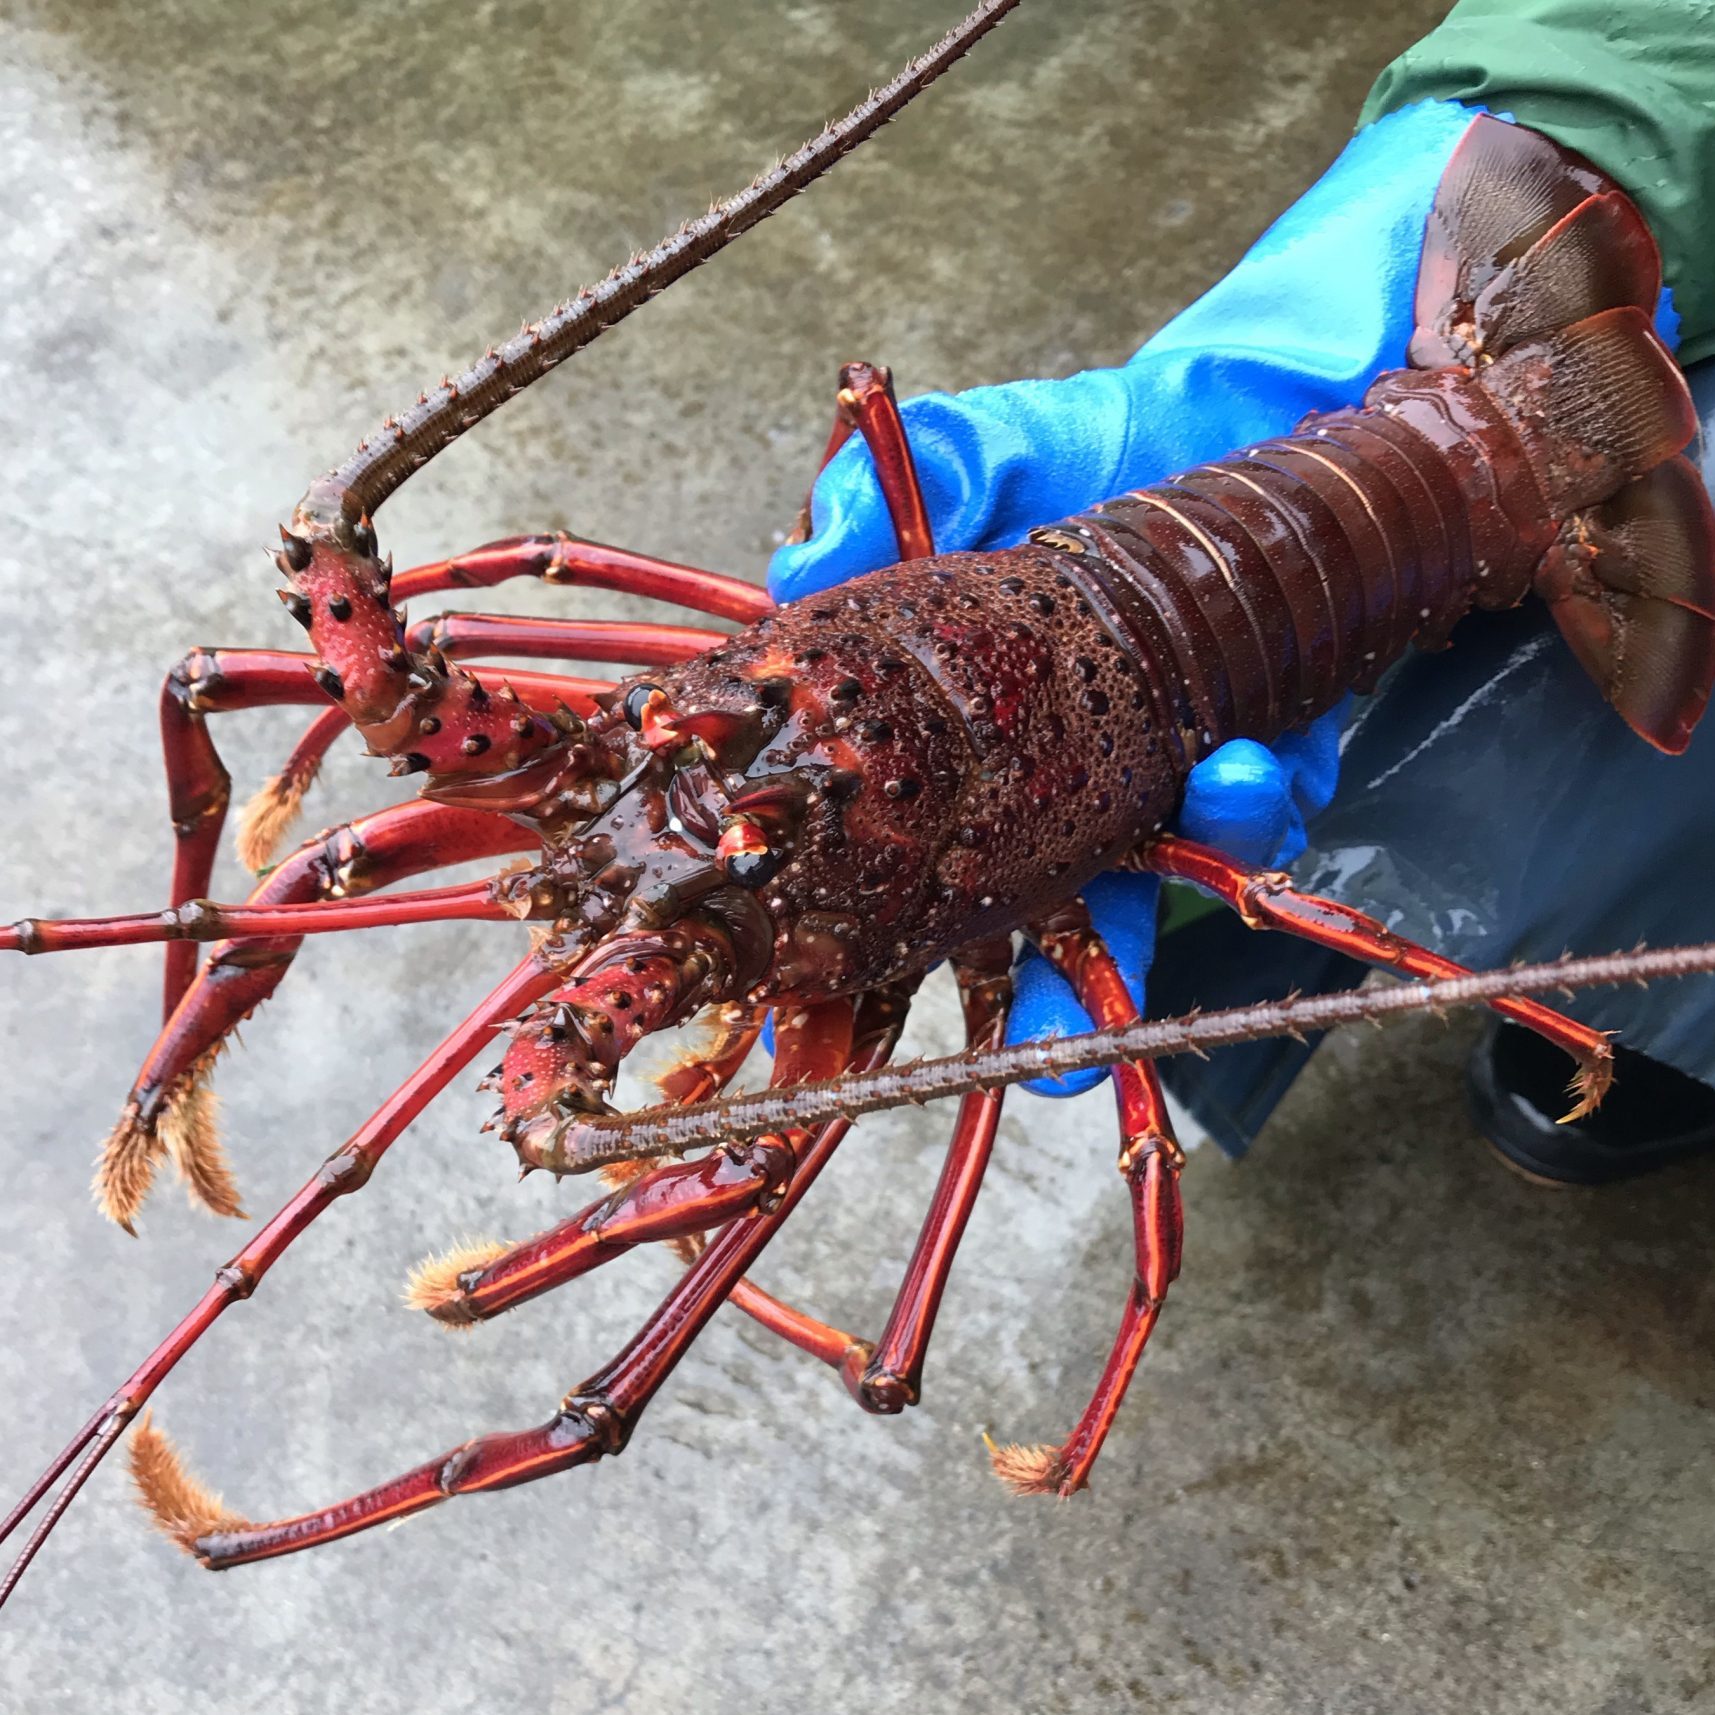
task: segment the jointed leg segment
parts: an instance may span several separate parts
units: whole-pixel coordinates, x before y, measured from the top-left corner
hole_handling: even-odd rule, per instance
[[[212,1569],[312,1547],[437,1504],[452,1495],[519,1484],[622,1450],[643,1410],[694,1340],[802,1197],[849,1127],[835,1120],[811,1133],[791,1132],[780,1140],[794,1157],[795,1169],[780,1201],[727,1224],[619,1356],[568,1394],[550,1420],[531,1430],[487,1435],[333,1507],[265,1526],[235,1524],[228,1515],[206,1531],[206,1517],[175,1517],[171,1505],[185,1495],[196,1496],[161,1442],[146,1443],[147,1460],[136,1468],[140,1480],[150,1479],[160,1525]],[[878,1065],[887,1057],[903,1024],[906,999],[897,991],[875,991],[859,1002],[848,1063],[855,1067]],[[792,1068],[794,1081],[807,1068]]]
[[[302,936],[220,943],[172,1013],[138,1075],[119,1123],[106,1141],[96,1181],[97,1200],[107,1215],[129,1230],[163,1155],[172,1153],[216,1212],[237,1213],[236,1192],[221,1171],[206,1082],[214,1060],[232,1031],[274,992],[301,946]],[[306,845],[277,868],[251,897],[259,905],[350,898],[433,868],[524,849],[536,843],[526,831],[502,818],[416,801],[361,818]]]
[[[859,1364],[849,1356],[841,1373],[857,1401],[869,1411],[890,1415],[918,1402],[928,1345],[945,1287],[991,1155],[1006,1092],[974,1092],[961,1100],[946,1160],[896,1300],[880,1338]],[[968,1047],[995,1046],[1003,1039],[1011,996],[1010,943],[1005,941],[965,949],[956,968],[964,1009]]]
[[[441,1090],[471,1061],[506,1020],[547,992],[558,979],[531,958],[505,979],[471,1016],[458,1025],[420,1067],[342,1148],[331,1155],[292,1199],[221,1269],[197,1305],[83,1427],[0,1523],[0,1541],[6,1540],[68,1469],[72,1473],[0,1585],[2,1605],[61,1514],[108,1449],[174,1366],[231,1304],[248,1297],[293,1241],[336,1200],[363,1187],[384,1153]]]
[[[1120,1327],[1091,1400],[1067,1440],[1060,1447],[990,1447],[996,1472],[1016,1493],[1069,1496],[1084,1487],[1160,1315],[1169,1285],[1179,1275],[1184,1223],[1178,1183],[1184,1155],[1173,1135],[1160,1083],[1152,1064],[1125,1062],[1112,1069],[1121,1126],[1120,1168],[1131,1204],[1135,1253],[1134,1272]],[[1099,1027],[1123,1026],[1137,1016],[1120,971],[1079,907],[1033,933],[1045,955],[1062,971]]]
[[[1297,891],[1284,873],[1251,869],[1210,848],[1171,835],[1150,841],[1137,855],[1136,866],[1170,878],[1194,882],[1220,898],[1251,928],[1281,930],[1370,963],[1421,978],[1445,978],[1467,974],[1466,968],[1398,935],[1367,914],[1333,900]],[[1612,1049],[1606,1035],[1526,997],[1493,1002],[1494,1011],[1535,1032],[1571,1056],[1577,1067],[1572,1086],[1578,1102],[1566,1118],[1578,1118],[1599,1104],[1612,1078]]]

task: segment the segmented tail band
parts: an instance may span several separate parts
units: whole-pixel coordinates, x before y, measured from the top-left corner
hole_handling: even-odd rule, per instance
[[[1479,116],[1453,155],[1428,221],[1410,356],[1415,367],[1379,376],[1361,407],[1308,417],[1296,432],[1112,501],[1036,534],[1156,683],[1177,754],[1187,764],[1236,735],[1269,740],[1332,706],[1347,689],[1369,690],[1408,646],[1439,647],[1469,607],[1504,608],[1540,592],[1584,667],[1624,718],[1653,745],[1683,750],[1715,677],[1715,516],[1695,470],[1678,454],[1697,428],[1687,386],[1651,322],[1661,283],[1659,255],[1642,216],[1614,183],[1538,134]]]

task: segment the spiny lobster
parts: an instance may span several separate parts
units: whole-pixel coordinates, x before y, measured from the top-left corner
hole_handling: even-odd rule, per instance
[[[752,185],[423,396],[308,492],[280,536],[281,597],[313,650],[194,651],[169,678],[161,708],[176,846],[172,906],[144,917],[13,925],[0,944],[28,952],[165,940],[167,1021],[102,1156],[95,1185],[102,1210],[128,1229],[165,1158],[211,1210],[239,1210],[206,1106],[209,1070],[234,1028],[274,991],[307,933],[460,917],[533,923],[531,953],[222,1271],[197,1306],[75,1436],[4,1522],[8,1533],[65,1477],[0,1597],[166,1373],[328,1205],[361,1187],[390,1145],[498,1031],[508,1031],[497,1121],[526,1171],[607,1170],[612,1193],[535,1240],[432,1259],[412,1279],[412,1300],[449,1325],[482,1321],[652,1240],[677,1246],[689,1269],[633,1342],[535,1429],[487,1435],[333,1507],[261,1526],[229,1513],[185,1473],[160,1432],[138,1425],[132,1471],[159,1525],[206,1566],[226,1567],[330,1541],[464,1493],[521,1483],[622,1450],[645,1406],[717,1308],[728,1301],[833,1368],[865,1409],[892,1414],[915,1402],[937,1307],[996,1136],[1002,1091],[969,1075],[939,1185],[891,1317],[874,1343],[831,1328],[751,1284],[746,1273],[829,1159],[849,1124],[836,1074],[884,1065],[924,971],[951,961],[975,1050],[996,1048],[1007,1018],[1012,934],[1023,929],[1110,1033],[1133,1019],[1133,1002],[1077,897],[1090,878],[1120,862],[1200,884],[1244,915],[1415,976],[1456,979],[1459,968],[1346,908],[1164,833],[1192,764],[1231,737],[1273,738],[1374,683],[1409,645],[1439,646],[1468,608],[1513,606],[1534,590],[1619,714],[1661,749],[1683,749],[1715,679],[1715,515],[1681,449],[1695,428],[1683,380],[1650,326],[1661,275],[1654,240],[1627,195],[1599,172],[1526,129],[1476,119],[1444,177],[1428,227],[1408,369],[1378,377],[1362,406],[1041,529],[1009,551],[937,556],[887,372],[848,364],[829,455],[854,431],[869,443],[898,536],[899,566],[779,610],[749,583],[562,535],[519,537],[395,576],[373,528],[380,503],[464,430],[783,203],[898,111],[1017,3],[987,0],[930,52]],[[1149,1059],[1123,1058],[1114,1071],[1137,1264],[1117,1336],[1089,1406],[1060,1445],[994,1449],[996,1471],[1014,1490],[1069,1495],[1084,1486],[1180,1264],[1179,1151]],[[203,899],[229,797],[206,717],[236,709],[306,702],[322,710],[238,831],[247,862],[266,864],[331,741],[351,725],[423,794],[315,839],[279,864],[243,907]],[[773,1011],[775,1107],[698,1158],[651,1164],[660,1142],[612,1140],[607,1096],[620,1063],[644,1036],[708,1012],[713,1035],[662,1081],[669,1102],[702,1103],[733,1079]],[[668,599],[746,627],[733,635],[680,627],[458,615],[409,626],[403,600],[523,577]],[[1601,1034],[1500,987],[1475,991],[1573,1056],[1580,1110],[1601,1099],[1611,1054]],[[619,684],[455,665],[481,653],[625,661],[648,670]],[[374,899],[361,896],[446,864],[520,852],[530,856],[488,881]],[[831,1078],[813,1121],[792,1107],[795,1087]],[[933,1087],[904,1072],[889,1083],[890,1102]]]

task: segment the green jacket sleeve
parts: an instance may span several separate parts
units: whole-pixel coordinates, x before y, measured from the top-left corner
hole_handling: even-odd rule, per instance
[[[1587,157],[1628,190],[1638,202],[1662,246],[1666,279],[1681,319],[1679,356],[1686,365],[1715,354],[1715,0],[1459,0],[1440,27],[1386,68],[1365,103],[1361,124],[1422,99],[1452,99],[1513,117]]]

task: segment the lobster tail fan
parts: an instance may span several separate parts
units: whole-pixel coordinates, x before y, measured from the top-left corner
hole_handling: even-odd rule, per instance
[[[1684,456],[1675,456],[1572,522],[1594,554],[1597,576],[1606,589],[1675,604],[1715,621],[1715,509],[1695,467]]]
[[[1457,365],[1477,382],[1510,423],[1557,534],[1531,578],[1582,666],[1633,731],[1666,752],[1683,751],[1715,684],[1715,515],[1697,471],[1679,454],[1697,431],[1697,417],[1683,376],[1651,324],[1662,284],[1659,251],[1644,219],[1625,192],[1598,169],[1531,130],[1482,116],[1473,121],[1448,164],[1427,225],[1410,358],[1417,367]]]
[[[1428,368],[1470,361],[1469,334],[1474,323],[1476,302],[1489,285],[1584,202],[1618,188],[1599,171],[1533,131],[1480,114],[1467,129],[1440,182],[1428,220],[1415,300],[1416,329],[1408,355],[1413,367]],[[1605,306],[1592,303],[1582,313]]]
[[[1478,379],[1518,430],[1528,462],[1554,518],[1606,500],[1625,484],[1677,454],[1697,431],[1697,416],[1682,374],[1641,309],[1628,305],[1599,312],[1545,336],[1524,342],[1481,369]]]
[[[1631,199],[1618,190],[1587,198],[1541,236],[1523,255],[1501,269],[1475,296],[1472,319],[1485,355],[1497,357],[1526,340],[1566,328],[1600,311],[1630,306],[1648,315],[1653,313],[1662,285],[1659,251],[1645,221]]]
[[[1611,500],[1570,517],[1538,569],[1535,586],[1581,664],[1628,725],[1653,746],[1673,755],[1684,751],[1715,685],[1715,510],[1694,466],[1676,456],[1621,489]]]

